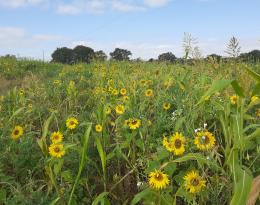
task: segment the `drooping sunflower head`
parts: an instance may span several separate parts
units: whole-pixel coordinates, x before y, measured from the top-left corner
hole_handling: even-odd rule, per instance
[[[127,92],[125,88],[121,88],[123,89],[120,89],[120,94],[124,96],[124,94],[125,96]]]
[[[78,121],[76,118],[72,117],[73,118],[69,118],[66,120],[66,124],[67,128],[71,129],[72,130],[76,128],[79,122]]]
[[[209,150],[213,148],[215,144],[215,140],[216,141],[214,136],[211,132],[205,131],[199,131],[201,132],[197,132],[195,138],[194,143],[197,147],[200,150],[205,151]]]
[[[134,130],[140,127],[141,123],[141,120],[139,119],[134,118],[132,119],[128,119],[127,122],[128,120],[127,125],[128,125],[130,129]]]
[[[59,132],[54,132],[52,133],[50,138],[51,138],[52,143],[55,143],[53,144],[57,143],[62,142],[63,138],[63,134],[62,133],[58,131]]]
[[[206,186],[206,181],[201,178],[203,177],[199,176],[199,174],[195,171],[191,171],[189,172],[185,175],[183,179],[186,181],[184,181],[184,185],[186,189],[186,190],[193,194],[195,194],[201,191],[202,188]]]
[[[102,125],[98,124],[95,126],[96,133],[97,132],[102,132],[103,128]]]
[[[151,89],[147,89],[145,92],[145,96],[148,97],[154,96],[153,95],[153,90]]]
[[[22,136],[24,132],[22,127],[18,125],[19,126],[15,126],[13,130],[12,129],[11,137],[13,140],[17,140],[18,139]]]
[[[175,155],[182,155],[185,151],[185,143],[186,141],[184,136],[180,133],[177,132],[168,139],[165,137],[164,136],[163,143],[164,147],[170,152],[171,152]]]
[[[125,109],[123,105],[117,105],[116,108],[116,113],[119,114],[123,114],[125,111]]]
[[[65,155],[65,151],[64,146],[63,144],[51,144],[48,149],[49,149],[49,154],[53,157],[60,158]]]
[[[230,101],[232,105],[233,105],[237,104],[238,100],[238,96],[237,95],[233,95],[230,97]]]
[[[165,110],[169,110],[171,106],[171,104],[167,102],[163,103],[163,109]]]
[[[170,179],[169,181],[168,175],[163,173],[163,172],[159,170],[155,170],[154,172],[150,172],[149,177],[149,185],[154,189],[155,189],[159,190],[165,188],[168,184],[169,186]]]

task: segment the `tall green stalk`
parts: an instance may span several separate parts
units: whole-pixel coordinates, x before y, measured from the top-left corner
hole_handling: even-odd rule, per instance
[[[80,179],[81,174],[83,169],[85,165],[85,161],[87,149],[87,147],[89,139],[92,126],[92,124],[90,124],[87,128],[83,137],[83,145],[81,149],[81,159],[78,171],[78,173],[73,186],[72,191],[71,191],[69,200],[68,205],[70,205],[72,201],[73,195]]]

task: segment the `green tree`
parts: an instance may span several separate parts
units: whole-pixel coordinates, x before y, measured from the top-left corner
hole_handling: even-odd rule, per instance
[[[94,55],[95,57],[94,56],[95,60],[100,61],[106,61],[107,60],[107,56],[101,49],[100,51],[96,51]]]
[[[130,60],[130,57],[128,57],[132,55],[131,51],[124,49],[117,48],[112,52],[110,53],[111,59],[120,61],[129,60]]]
[[[94,54],[95,54],[93,49],[92,48],[81,45],[76,46],[73,50],[73,62],[77,63],[79,62],[86,63],[90,63],[93,58],[94,58]]]
[[[260,61],[260,50],[253,50],[247,53],[243,53],[238,57],[245,61],[249,61],[258,62]]]
[[[55,62],[67,64],[71,64],[73,59],[73,50],[66,47],[61,47],[63,48],[58,48],[53,52],[51,56],[52,56],[52,62]]]
[[[158,56],[158,60],[161,61],[165,61],[173,63],[174,62],[177,60],[176,56],[171,52],[166,52],[168,53],[163,53]]]
[[[221,62],[220,61],[222,57],[222,56],[215,54],[210,54],[212,55],[208,55],[206,59],[210,59],[210,58],[217,61],[217,62]]]

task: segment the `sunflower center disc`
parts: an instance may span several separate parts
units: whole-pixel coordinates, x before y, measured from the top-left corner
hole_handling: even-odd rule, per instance
[[[191,180],[191,184],[194,186],[197,186],[199,184],[199,180],[196,178],[195,178]]]
[[[56,153],[60,152],[60,149],[57,147],[55,147],[54,150]]]
[[[176,139],[174,144],[177,149],[181,147],[182,143],[181,140],[177,139]]]

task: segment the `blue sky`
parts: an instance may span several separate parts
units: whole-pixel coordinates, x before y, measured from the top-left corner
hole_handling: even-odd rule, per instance
[[[232,36],[236,36],[240,41],[243,53],[253,49],[260,49],[260,0],[0,0],[0,56],[8,53],[35,58],[42,58],[43,50],[45,55],[45,59],[49,59],[52,52],[58,47],[66,46],[72,48],[79,44],[89,46],[96,50],[103,50],[108,54],[117,47],[125,48],[131,50],[133,54],[133,58],[140,57],[144,59],[156,58],[160,53],[170,51],[179,57],[183,56],[182,41],[184,32],[191,33],[193,37],[196,37],[201,51],[204,56],[211,53],[223,54],[227,43]]]

